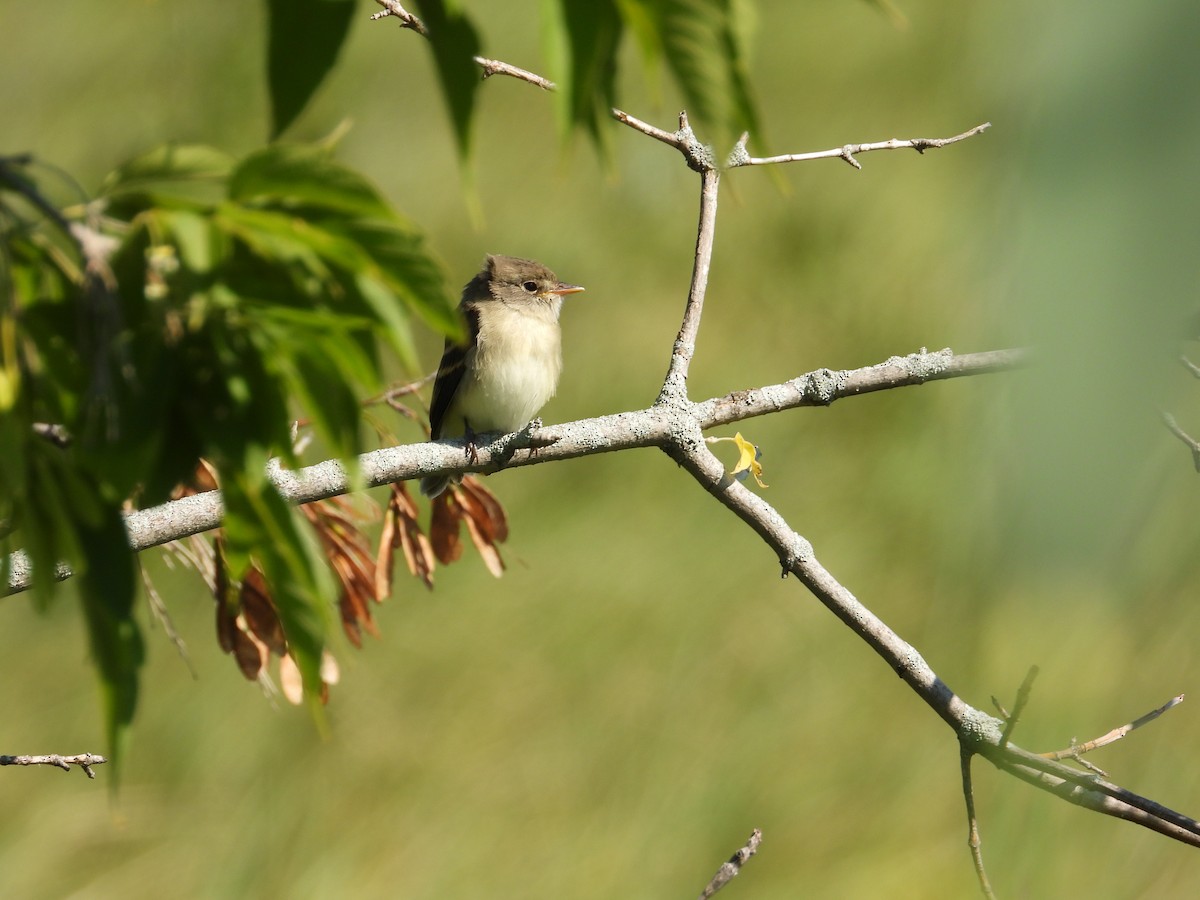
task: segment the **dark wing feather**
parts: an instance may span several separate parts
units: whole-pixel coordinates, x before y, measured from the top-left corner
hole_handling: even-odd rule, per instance
[[[430,412],[431,437],[434,441],[440,439],[444,419],[465,373],[465,360],[467,352],[477,341],[479,329],[479,314],[475,306],[464,306],[463,311],[469,337],[467,343],[463,344],[447,341],[443,356],[440,362],[433,389]]]

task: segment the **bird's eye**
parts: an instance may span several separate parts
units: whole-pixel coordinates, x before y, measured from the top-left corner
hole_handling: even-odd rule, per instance
[[[532,294],[537,292],[538,286],[535,281],[530,280],[525,282],[521,285],[525,291]]]

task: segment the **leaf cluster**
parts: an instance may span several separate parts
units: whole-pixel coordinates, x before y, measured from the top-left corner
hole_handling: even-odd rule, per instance
[[[452,301],[417,229],[386,203],[366,179],[336,162],[328,145],[272,146],[238,160],[204,146],[163,146],[131,161],[107,177],[97,199],[61,213],[45,198],[30,160],[6,161],[0,175],[0,225],[5,266],[0,324],[0,444],[5,462],[0,482],[7,549],[21,545],[31,555],[38,597],[49,596],[60,560],[75,569],[115,747],[133,715],[143,643],[133,613],[137,569],[124,532],[122,511],[133,498],[141,507],[159,503],[194,472],[199,458],[211,460],[225,495],[227,560],[235,580],[257,565],[267,577],[305,686],[317,689],[332,584],[319,547],[268,482],[265,465],[272,456],[292,460],[292,421],[300,410],[326,448],[345,459],[360,451],[359,398],[380,389],[388,353],[415,369],[411,324],[413,316],[448,334],[456,330]]]

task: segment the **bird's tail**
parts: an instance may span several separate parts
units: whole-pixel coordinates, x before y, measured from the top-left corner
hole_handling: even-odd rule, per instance
[[[462,480],[461,476],[429,476],[431,477],[422,478],[419,485],[421,494],[431,499],[441,495],[451,484],[459,484]]]

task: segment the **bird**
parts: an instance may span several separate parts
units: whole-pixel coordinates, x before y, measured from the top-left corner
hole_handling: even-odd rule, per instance
[[[562,367],[560,313],[564,296],[585,290],[581,286],[562,282],[549,268],[534,260],[489,254],[481,271],[465,286],[458,309],[467,333],[464,341],[447,340],[435,379],[430,410],[431,441],[465,436],[468,456],[474,455],[473,435],[483,432],[514,432],[526,427],[555,392]],[[432,499],[461,481],[461,476],[438,475],[421,478],[420,491]]]

